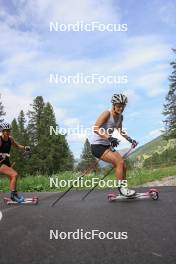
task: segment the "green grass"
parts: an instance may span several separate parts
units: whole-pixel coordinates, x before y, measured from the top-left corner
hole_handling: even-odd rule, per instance
[[[163,177],[172,176],[176,176],[176,165],[172,166],[166,167],[163,168],[151,169],[143,169],[133,170],[127,178],[128,180],[129,186],[137,186],[151,181],[158,180],[162,179]]]
[[[130,172],[129,172],[127,176],[128,184],[131,187],[140,185],[150,181],[157,180],[161,179],[162,177],[171,176],[176,176],[176,165],[168,167],[153,169],[154,170],[144,169],[137,169]],[[68,187],[67,185],[63,188],[60,187],[58,188],[54,186],[51,189],[50,185],[50,181],[48,176],[43,176],[37,175],[39,176],[28,176],[18,179],[18,191],[21,192],[44,192],[61,191],[65,191]],[[81,174],[70,172],[65,172],[57,175],[53,175],[53,178],[58,178],[60,182],[60,180],[75,180]],[[9,192],[9,182],[8,178],[3,178],[5,177],[0,176],[0,192]],[[88,179],[90,180],[95,177],[101,179],[102,175],[91,175],[84,177],[84,179]],[[114,172],[111,173],[111,174],[106,177],[106,181],[109,180],[113,180],[115,179]],[[74,190],[89,189],[91,188],[89,187],[82,187],[76,188],[75,186]]]

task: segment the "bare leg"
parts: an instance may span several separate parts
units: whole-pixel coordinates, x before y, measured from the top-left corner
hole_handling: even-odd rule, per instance
[[[0,173],[4,174],[8,176],[10,180],[10,189],[11,191],[15,191],[16,189],[17,179],[17,175],[18,175],[16,171],[10,167],[7,166],[3,164],[0,168]]]
[[[117,180],[124,180],[126,177],[126,169],[125,162],[121,156],[118,152],[112,152],[112,151],[108,149],[109,150],[106,150],[103,154],[100,159],[102,160],[110,163],[113,164],[113,165],[115,169],[115,173]]]
[[[118,152],[113,152],[109,149],[104,152],[100,159],[102,160],[113,164],[115,169],[115,174],[118,181],[122,181],[125,180],[126,176],[126,167],[125,162],[121,156]],[[136,193],[134,192],[136,191],[125,188],[126,186],[122,182],[118,188],[120,193],[120,194],[128,197],[132,196]]]

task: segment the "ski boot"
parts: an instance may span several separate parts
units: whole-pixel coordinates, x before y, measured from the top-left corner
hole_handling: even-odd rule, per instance
[[[119,186],[118,189],[120,193],[120,195],[128,197],[132,197],[135,196],[136,192],[135,190],[128,189],[128,187],[125,187],[121,184],[120,188]]]
[[[24,202],[24,197],[22,195],[18,195],[17,191],[12,191],[11,193],[11,197],[10,197],[12,201],[16,201],[18,203]]]

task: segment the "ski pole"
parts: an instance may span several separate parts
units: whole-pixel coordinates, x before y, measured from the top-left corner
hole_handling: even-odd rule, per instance
[[[83,200],[97,187],[99,183],[98,183],[84,195],[81,200]],[[132,150],[133,149],[134,149],[133,145],[123,156],[123,158],[125,158],[126,159],[130,154]],[[113,166],[101,179],[101,180],[105,179],[114,168]]]
[[[51,205],[52,208],[60,199],[62,199],[73,187],[73,183],[65,192],[54,201]],[[89,167],[82,175],[77,178],[79,180],[86,175],[87,172],[93,168],[98,164],[99,160],[98,160],[92,165],[94,166]]]
[[[14,161],[11,166],[12,169],[15,165],[17,163]]]
[[[60,200],[73,188],[73,183],[65,192],[54,201],[51,205],[52,208],[58,201],[59,203],[59,199]],[[82,175],[77,178],[77,180],[79,180],[86,175],[86,173],[96,166],[97,166],[97,165],[100,160],[99,158],[97,161],[96,159],[96,162],[92,165],[94,166],[89,167]],[[112,148],[109,148],[109,152],[111,149]]]

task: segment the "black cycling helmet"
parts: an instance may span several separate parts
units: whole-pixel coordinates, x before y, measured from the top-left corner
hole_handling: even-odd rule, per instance
[[[0,129],[1,131],[6,130],[11,130],[12,129],[11,124],[5,122],[0,125]]]

